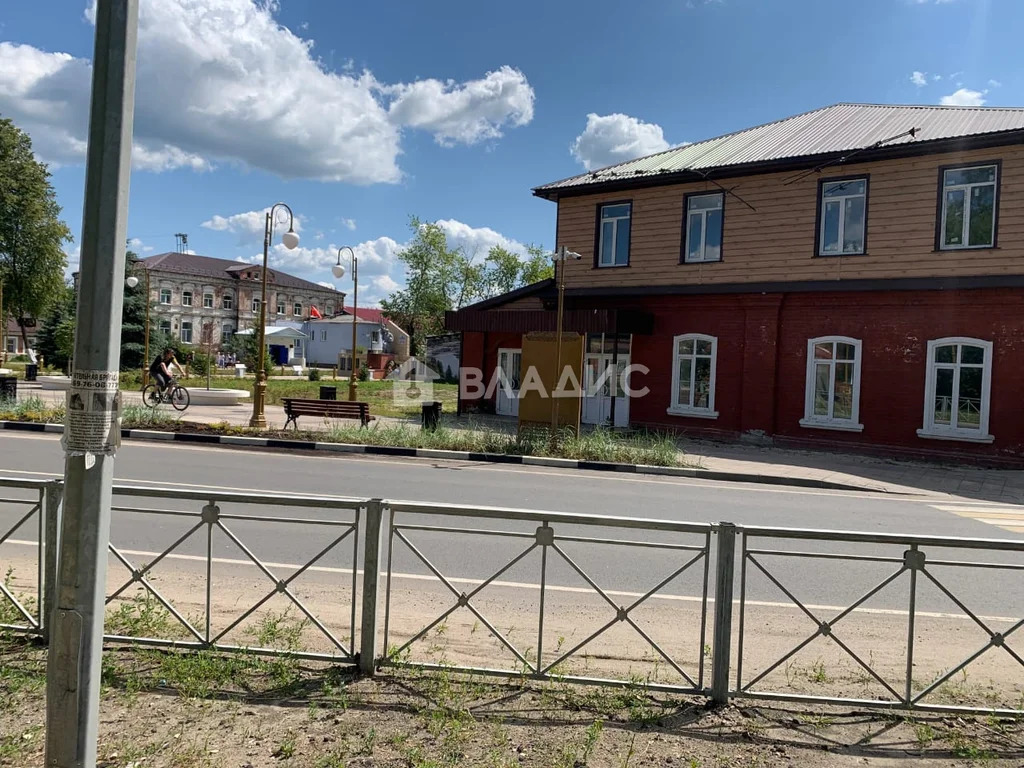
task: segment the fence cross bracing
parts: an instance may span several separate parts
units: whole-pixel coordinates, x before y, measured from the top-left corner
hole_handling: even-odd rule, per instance
[[[1008,682],[1023,680],[1024,614],[1024,540],[968,539],[714,524],[382,500],[116,485],[111,563],[127,569],[128,579],[110,590],[108,604],[134,588],[157,602],[173,618],[184,637],[107,637],[112,641],[185,648],[237,650],[228,637],[278,595],[301,613],[329,653],[267,647],[247,650],[358,664],[362,671],[405,666],[704,694],[720,705],[737,696],[916,710],[1024,714],[1024,703],[1000,707],[982,696],[949,705],[932,701],[939,689],[983,658],[999,656]],[[28,599],[6,585],[0,592],[0,606],[17,619],[4,628],[47,637],[48,617],[55,604],[61,482],[0,478],[0,554],[28,548],[34,580]],[[518,663],[514,671],[470,664],[460,666],[411,662],[402,653],[459,609],[466,609]],[[812,695],[772,686],[772,674],[819,638],[832,645],[885,694],[873,699],[843,695]],[[615,627],[622,627],[634,645],[678,675],[678,682],[562,674],[562,667]],[[972,627],[983,639],[925,684],[914,680],[924,623],[954,616],[921,609],[937,596],[953,607],[960,627]],[[537,598],[537,612],[523,615],[533,654],[498,631],[483,598],[488,587],[528,587]],[[905,644],[905,655],[882,671],[871,656],[858,652],[851,622],[872,612],[869,602],[883,596],[892,603],[882,612],[897,628],[883,640]],[[168,561],[204,568],[203,594],[191,601],[206,608],[201,621],[189,619],[153,572]],[[219,583],[212,579],[214,563],[245,566],[265,588],[239,599],[230,616],[210,619]],[[567,650],[548,642],[547,622],[575,621],[582,597],[560,603],[553,596],[568,593],[590,599],[608,613]],[[409,616],[394,601],[402,578],[431,579],[446,597],[445,606],[424,619],[426,600]],[[656,600],[685,600],[693,607],[691,619],[679,622],[677,612],[658,629],[669,634],[672,649],[641,626],[636,613]],[[124,523],[134,517],[148,523],[135,534],[165,542],[154,553],[130,549],[120,541],[128,534]],[[482,574],[455,573],[443,561],[470,549],[490,567]],[[288,566],[262,558],[256,552],[281,558],[297,540],[312,542],[313,553]],[[314,599],[299,594],[297,580],[313,571],[328,575]],[[622,579],[639,564],[645,586],[633,593],[612,588],[605,582]],[[760,602],[754,576],[784,596],[788,604]],[[526,569],[539,559],[530,584],[502,582],[515,568]],[[348,625],[340,638],[321,617],[340,608]],[[768,606],[782,611],[780,625],[756,621],[750,613]],[[664,590],[684,577],[697,582],[692,595],[668,595]],[[215,557],[214,535],[238,549],[239,559]],[[1010,604],[1009,616],[989,617],[976,603]],[[390,646],[397,618],[412,627],[399,647]],[[351,559],[351,568],[320,566],[332,552]],[[418,575],[397,573],[400,554],[424,572]],[[786,646],[799,617],[808,622],[807,634]],[[817,606],[807,590],[829,595],[838,606]],[[434,554],[425,543],[442,536],[449,553]],[[572,574],[585,587],[572,589],[556,580]],[[815,562],[829,567],[818,580],[809,574]],[[31,528],[37,541],[14,539]],[[869,566],[878,570],[877,577],[854,571]],[[845,590],[857,593],[846,602],[835,596]],[[980,588],[976,574],[988,577]]]
[[[1010,540],[971,539],[753,527],[744,527],[742,531],[738,642],[736,685],[731,696],[831,703],[854,703],[865,706],[898,708],[942,712],[971,712],[1019,714],[1021,710],[934,703],[925,700],[990,650],[1000,649],[1016,662],[1024,680],[1024,660],[1008,642],[1024,625],[1024,619],[1012,620],[1007,630],[998,633],[960,598],[936,570],[940,568],[969,569],[1024,575],[1024,563],[972,561],[930,557],[928,552],[950,550],[984,553],[987,558],[994,553],[1023,553],[1024,543]],[[756,687],[818,638],[827,638],[883,689],[889,696],[865,699],[797,694]],[[751,570],[767,579],[815,626],[811,633],[747,681],[743,678],[748,605],[747,592]],[[906,622],[904,674],[899,686],[894,686],[842,638],[837,626],[883,591],[902,584],[906,585],[904,600]],[[931,585],[986,635],[985,641],[972,653],[925,684],[914,680],[915,654],[920,641],[917,625],[922,582]],[[788,558],[836,563],[872,563],[888,566],[889,572],[830,618],[822,618],[823,610],[812,610],[778,574],[777,562]],[[899,556],[779,548],[785,546],[799,546],[811,542],[869,546],[875,549],[886,546],[905,548]],[[757,541],[775,542],[775,548],[758,547]],[[1024,632],[1017,637],[1024,643]]]
[[[566,663],[618,624],[628,626],[642,643],[685,681],[684,686],[647,682],[649,689],[695,693],[704,691],[704,639],[706,630],[712,525],[535,511],[516,509],[384,501],[388,519],[386,595],[383,640],[383,664],[511,676],[525,675],[535,679],[618,685],[630,680],[573,675],[559,671]],[[461,608],[466,608],[521,665],[518,671],[450,664],[401,661],[404,653]],[[696,671],[692,673],[634,619],[636,610],[696,565],[701,567],[700,627],[690,663]],[[555,559],[571,569],[611,613],[610,619],[566,650],[557,647],[550,659],[545,659],[545,610],[549,589],[549,573]],[[655,550],[674,554],[673,563],[657,583],[625,605],[619,604],[565,548],[568,543],[637,550]],[[540,556],[533,586],[539,591],[538,608],[534,625],[535,659],[507,638],[474,602],[488,586],[500,584],[499,579],[539,549]],[[453,599],[445,610],[414,632],[402,645],[391,648],[392,601],[396,543],[403,547],[441,583]],[[514,555],[467,592],[459,589],[410,537],[413,532],[479,538],[492,537],[519,541]],[[571,533],[571,529],[613,529],[667,537],[696,539],[696,543],[601,537]],[[458,520],[481,519],[488,522],[538,524],[534,531],[458,526]],[[396,521],[396,515],[423,519],[433,516],[455,521],[452,525]]]

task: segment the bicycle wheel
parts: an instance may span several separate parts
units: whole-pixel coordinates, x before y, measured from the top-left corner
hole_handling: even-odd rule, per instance
[[[143,404],[150,408],[155,408],[160,404],[161,400],[160,394],[155,384],[149,384],[143,389],[142,394]]]
[[[188,406],[190,402],[190,398],[188,390],[184,387],[178,386],[174,390],[171,396],[171,403],[175,410],[180,411],[184,411]]]

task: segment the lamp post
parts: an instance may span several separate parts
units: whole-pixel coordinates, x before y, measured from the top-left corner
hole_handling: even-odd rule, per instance
[[[265,429],[266,421],[264,412],[266,385],[265,354],[265,329],[267,298],[267,276],[269,247],[272,240],[274,223],[274,215],[278,207],[284,208],[289,214],[289,229],[282,237],[282,242],[290,251],[298,245],[299,237],[294,230],[294,217],[289,205],[279,201],[266,213],[263,256],[262,285],[258,335],[259,351],[253,402],[253,413],[249,423],[250,427]]]
[[[146,301],[145,331],[144,346],[144,358],[142,362],[142,385],[143,389],[149,384],[149,354],[150,332],[150,302],[151,298],[150,289],[150,277],[148,268],[142,267],[144,275],[144,286]],[[135,275],[131,275],[124,281],[129,288],[135,288],[139,283],[139,279]]]
[[[358,316],[357,311],[357,297],[358,261],[353,249],[348,246],[338,248],[338,260],[336,265],[332,268],[332,272],[336,278],[341,279],[345,273],[345,268],[341,263],[341,257],[342,251],[349,251],[352,266],[353,288],[353,307],[351,363],[349,382],[349,401],[356,401],[356,353]]]
[[[557,294],[556,343],[556,357],[555,380],[551,395],[552,402],[551,415],[551,442],[556,445],[558,432],[560,399],[555,396],[555,392],[561,377],[562,359],[561,355],[562,343],[565,279],[565,262],[570,259],[577,260],[581,259],[581,255],[563,246],[558,248],[551,255],[554,265]],[[557,268],[560,261],[562,265],[562,269]]]

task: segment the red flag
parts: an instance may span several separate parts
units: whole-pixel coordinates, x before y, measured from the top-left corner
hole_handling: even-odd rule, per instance
[[[310,318],[315,319],[322,319],[322,315],[315,306],[311,305],[309,314]]]

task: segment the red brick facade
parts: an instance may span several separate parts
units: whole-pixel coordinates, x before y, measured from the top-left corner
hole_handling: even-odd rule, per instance
[[[964,457],[999,464],[1024,465],[1024,289],[1003,289],[846,292],[812,292],[648,297],[643,299],[588,302],[587,307],[630,307],[653,316],[653,333],[632,336],[631,363],[647,366],[651,373],[633,380],[633,387],[648,386],[651,393],[630,402],[630,424],[724,437],[765,436],[785,444],[820,448],[838,447],[887,455]],[[989,430],[994,439],[990,444],[921,438],[916,432],[922,428],[928,340],[948,337],[970,337],[992,342]],[[860,433],[803,427],[808,339],[823,336],[846,336],[861,340]],[[714,420],[667,414],[671,399],[674,335],[702,333],[718,338]],[[464,333],[463,366],[480,367],[488,378],[492,375],[499,347],[520,347],[519,334]]]

